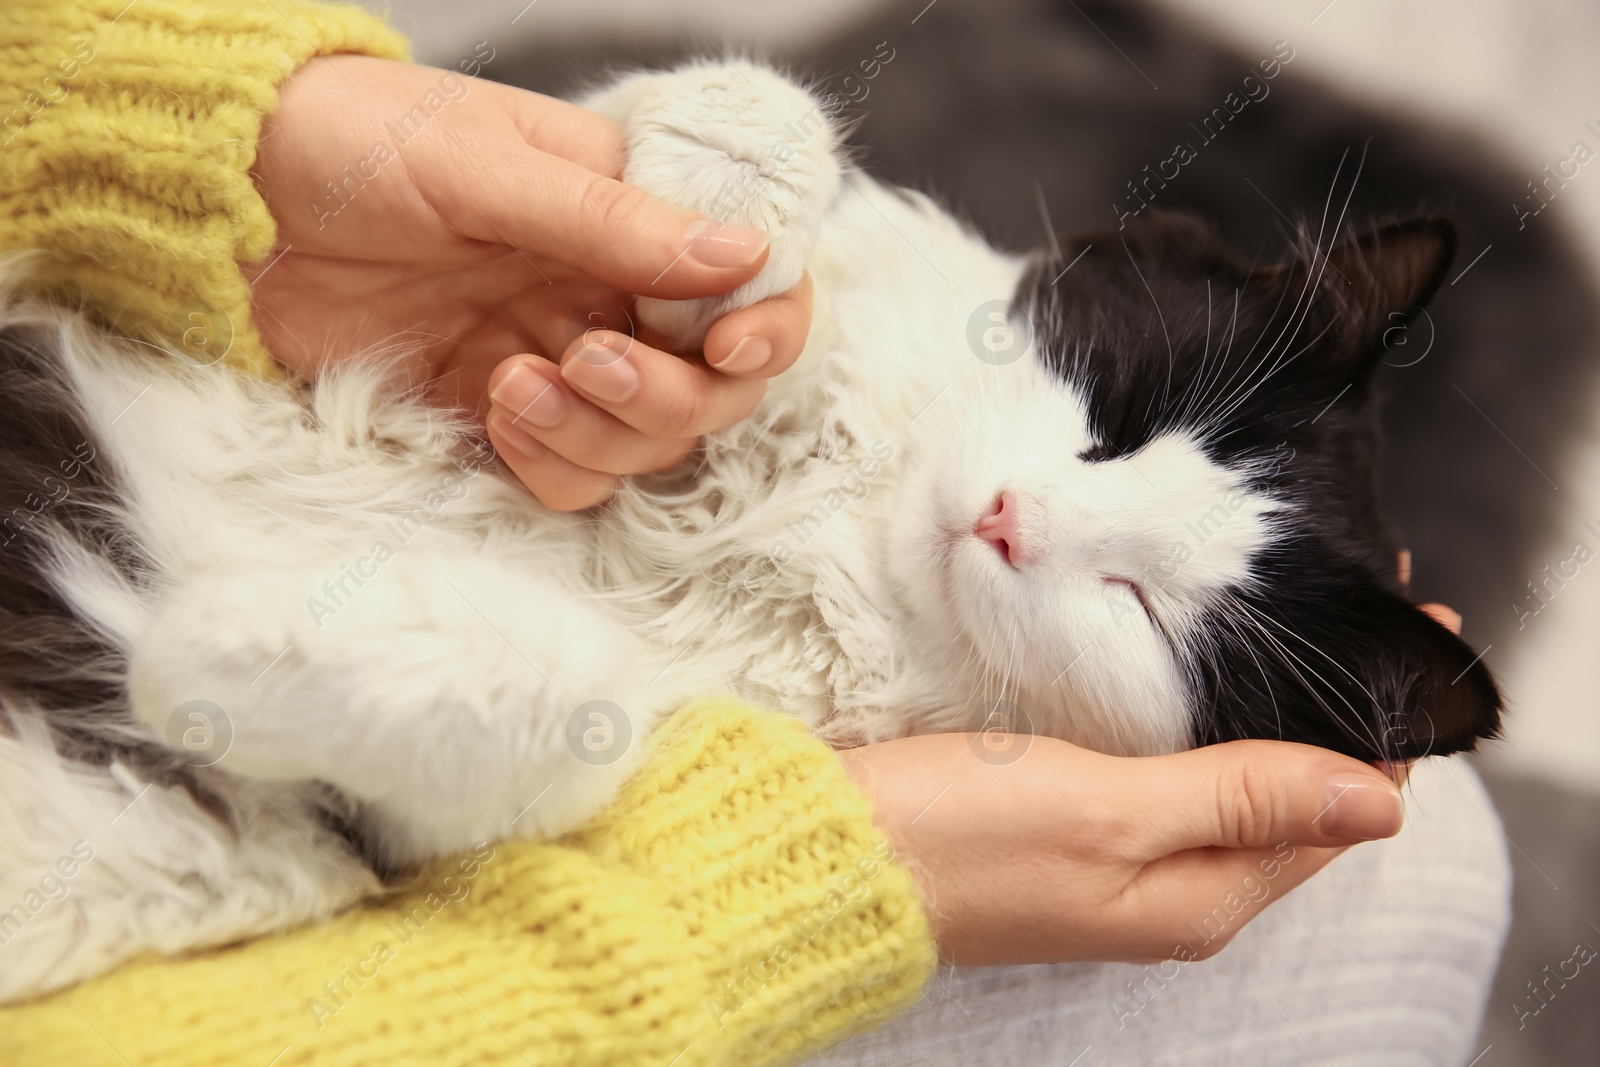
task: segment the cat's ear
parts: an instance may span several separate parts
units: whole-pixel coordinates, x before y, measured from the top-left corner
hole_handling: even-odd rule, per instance
[[[1348,341],[1373,361],[1385,348],[1386,339],[1412,321],[1442,285],[1457,251],[1458,232],[1453,222],[1441,216],[1426,216],[1390,223],[1340,241],[1323,252],[1304,253],[1288,263],[1256,272],[1267,279],[1302,284],[1309,280],[1338,303],[1340,321],[1349,325]]]
[[[1370,320],[1384,323],[1392,313],[1413,315],[1433,297],[1441,285],[1456,254],[1458,235],[1455,225],[1445,217],[1432,216],[1388,224],[1366,234],[1335,244],[1326,257],[1333,278],[1324,277],[1323,284],[1344,295],[1352,307],[1365,311]]]
[[[1402,759],[1472,750],[1478,740],[1499,736],[1502,696],[1481,654],[1426,612],[1374,584],[1359,595],[1353,607],[1370,626],[1377,654],[1372,670],[1374,692],[1393,713],[1388,741]]]
[[[1502,699],[1494,680],[1479,654],[1438,621],[1374,581],[1364,581],[1346,591],[1315,620],[1301,619],[1307,644],[1328,651],[1339,669],[1320,671],[1323,683],[1338,692],[1320,694],[1330,707],[1365,707],[1377,712],[1376,737],[1362,723],[1356,730],[1340,726],[1345,744],[1333,746],[1362,758],[1408,759],[1471,750],[1479,739],[1498,736]]]

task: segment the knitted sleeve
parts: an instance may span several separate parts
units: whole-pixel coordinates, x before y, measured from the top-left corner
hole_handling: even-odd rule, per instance
[[[275,110],[278,84],[314,55],[347,51],[403,60],[409,52],[404,38],[358,8],[291,0],[7,0],[0,7],[0,251],[37,248],[46,254],[35,270],[37,287],[52,297],[86,305],[126,333],[183,345],[210,362],[220,358],[259,373],[273,367],[252,322],[249,286],[238,264],[261,263],[272,250],[277,229],[250,176],[263,117]]]
[[[351,910],[324,925],[180,960],[146,959],[76,987],[0,1010],[0,1060],[15,1067],[256,1064],[277,1067],[364,1067],[372,1063],[644,1067],[769,1064],[789,1061],[893,1015],[915,999],[935,964],[933,944],[910,874],[896,864],[836,757],[789,718],[723,699],[691,705],[661,728],[645,766],[603,818],[582,833],[556,844],[500,843],[436,866],[397,897]]]

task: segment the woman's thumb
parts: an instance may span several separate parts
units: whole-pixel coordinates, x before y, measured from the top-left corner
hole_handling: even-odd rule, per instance
[[[470,181],[465,176],[443,183],[436,200],[448,205],[447,217],[475,238],[546,256],[627,292],[667,299],[690,299],[728,292],[752,278],[768,259],[768,236],[761,231],[719,222],[669,204],[632,185],[598,174],[566,159],[525,146],[513,145],[476,168]]]
[[[1269,847],[1285,841],[1315,847],[1331,847],[1394,836],[1404,823],[1401,791],[1382,773],[1349,757],[1311,746],[1273,741],[1240,741],[1144,761],[1153,772],[1151,787],[1168,816],[1154,821],[1166,824],[1162,841],[1151,843],[1158,854],[1196,847]]]

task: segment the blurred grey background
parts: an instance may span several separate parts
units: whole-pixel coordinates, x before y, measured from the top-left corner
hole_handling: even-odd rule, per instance
[[[1600,9],[1589,0],[1419,0],[1403,5],[1357,0],[1168,0],[1141,4],[1062,0],[825,0],[756,3],[716,0],[403,0],[374,6],[410,35],[420,60],[450,67],[484,41],[496,52],[484,76],[558,94],[622,68],[720,52],[768,55],[818,79],[841,79],[882,40],[896,53],[858,107],[863,162],[882,177],[931,191],[1006,248],[1043,246],[1038,195],[1060,228],[1103,226],[1144,164],[1154,163],[1282,40],[1295,54],[1267,98],[1247,109],[1162,196],[1214,218],[1241,248],[1281,249],[1287,216],[1318,211],[1341,151],[1370,146],[1357,204],[1369,214],[1446,209],[1462,223],[1460,272],[1431,308],[1438,335],[1423,362],[1388,372],[1386,500],[1416,554],[1416,593],[1463,609],[1468,639],[1484,647],[1513,704],[1507,737],[1481,756],[1517,870],[1516,917],[1474,1066],[1600,1064],[1600,967],[1585,967],[1520,1026],[1516,1005],[1538,1006],[1528,990],[1585,944],[1600,951],[1600,566],[1563,564],[1581,542],[1600,558],[1600,161],[1578,163],[1580,143],[1600,156]]]

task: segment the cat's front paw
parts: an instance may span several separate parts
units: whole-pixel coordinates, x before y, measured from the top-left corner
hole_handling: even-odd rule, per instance
[[[699,347],[710,324],[726,312],[783,293],[798,284],[810,260],[825,213],[840,189],[839,135],[831,115],[816,98],[767,66],[743,62],[697,63],[672,72],[634,74],[585,104],[623,123],[629,152],[623,178],[670,203],[704,214],[718,223],[751,227],[767,232],[771,242],[768,260],[756,278],[728,294],[696,300],[669,301],[643,297],[637,302],[641,320],[685,348]]]
[[[486,841],[517,837],[548,839],[575,829],[609,802],[642,755],[644,740],[665,705],[653,690],[668,657],[539,569],[535,556],[508,560],[503,552],[379,541],[375,550],[198,575],[169,589],[131,651],[129,688],[134,715],[186,760],[262,781],[327,783],[356,803],[367,855],[401,867]]]

